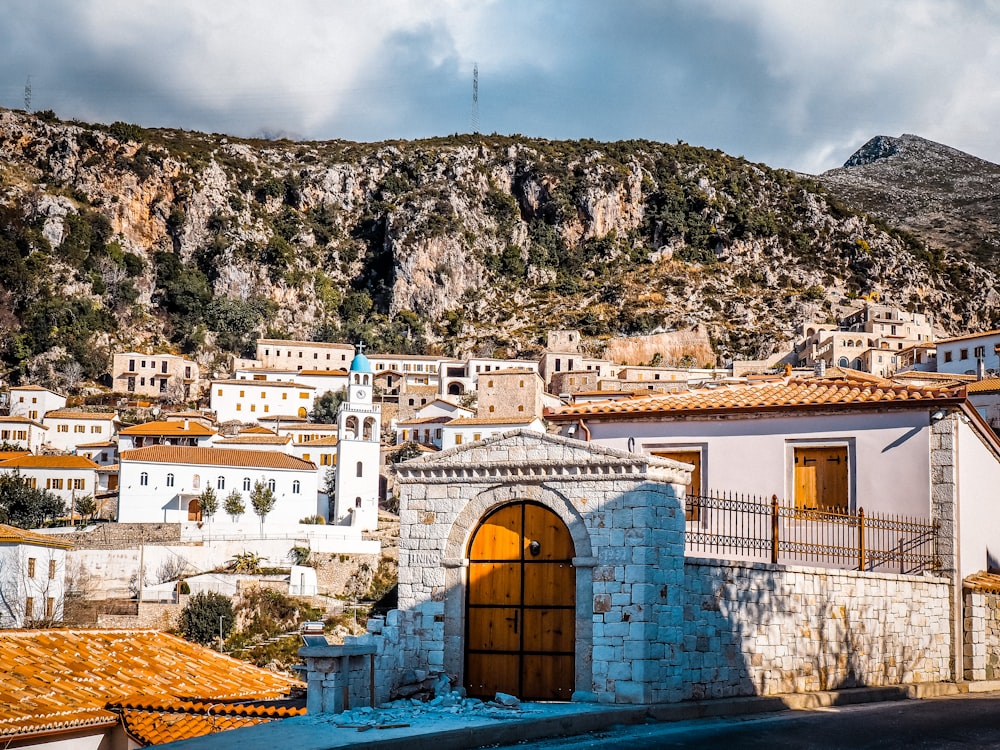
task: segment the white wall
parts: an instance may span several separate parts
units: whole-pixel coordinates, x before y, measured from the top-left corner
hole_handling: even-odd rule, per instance
[[[113,420],[80,419],[68,418],[45,418],[44,423],[48,428],[45,435],[45,439],[49,446],[58,450],[69,452],[75,451],[78,445],[113,440],[115,436]],[[67,428],[61,432],[60,426]],[[81,426],[83,431],[78,431]]]
[[[1000,567],[1000,472],[1000,463],[978,436],[970,425],[960,421],[957,438],[959,510],[958,534],[960,538],[959,561],[961,578],[991,567]]]
[[[53,622],[62,620],[66,563],[66,550],[40,545],[2,543],[0,547],[0,628],[24,627],[27,619],[46,619],[46,599],[54,598]],[[35,559],[33,578],[28,576],[28,559]],[[33,611],[29,613],[25,608],[27,596],[33,598]],[[53,577],[49,578],[50,560],[55,562]]]
[[[930,518],[930,490],[929,419],[926,411],[907,411],[756,418],[716,418],[704,420],[587,423],[594,443],[628,451],[630,436],[635,440],[633,451],[642,453],[681,448],[701,448],[703,460],[703,491],[734,492],[768,497],[791,498],[793,486],[792,446],[803,444],[847,443],[852,507],[862,506],[868,512],[887,512]]]

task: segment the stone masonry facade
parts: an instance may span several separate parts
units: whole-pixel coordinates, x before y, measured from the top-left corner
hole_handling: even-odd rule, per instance
[[[978,591],[965,591],[964,654],[965,680],[1000,680],[1000,594],[994,592]]]
[[[382,703],[412,674],[445,674],[457,685],[463,684],[468,544],[482,518],[506,503],[528,501],[544,505],[563,520],[574,543],[576,584],[574,700],[640,704],[747,695],[768,695],[866,685],[888,685],[952,679],[951,588],[949,579],[684,558],[683,490],[690,470],[685,464],[603,448],[552,435],[514,431],[401,465],[400,611],[374,622],[370,633],[344,645],[368,655],[310,660],[310,689],[323,692],[330,706],[372,694]]]

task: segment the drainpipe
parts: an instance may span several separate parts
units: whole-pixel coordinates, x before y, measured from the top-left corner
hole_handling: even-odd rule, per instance
[[[584,436],[584,440],[587,442],[591,442],[591,433],[589,429],[586,425],[582,417],[578,422],[578,426],[579,426]]]

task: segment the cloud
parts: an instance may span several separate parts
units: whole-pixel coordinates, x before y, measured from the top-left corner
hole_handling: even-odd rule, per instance
[[[0,105],[22,107],[24,79],[31,74],[34,109],[52,108],[61,116],[108,122],[119,120],[248,136],[266,132],[296,133],[304,138],[370,140],[426,137],[470,130],[473,64],[479,63],[481,130],[553,138],[685,140],[779,166],[814,172],[837,166],[872,135],[911,132],[999,161],[993,128],[1000,114],[1000,2],[967,3],[960,0],[642,0],[558,0],[406,1],[287,0],[279,6],[263,0],[175,0],[169,3],[116,0],[11,0],[0,29]]]

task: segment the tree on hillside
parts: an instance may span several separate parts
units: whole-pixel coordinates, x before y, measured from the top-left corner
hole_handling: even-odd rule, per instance
[[[241,493],[235,489],[225,498],[224,505],[224,510],[231,518],[234,523],[242,516],[246,509]]]
[[[75,511],[80,515],[82,520],[91,521],[97,511],[97,504],[92,494],[75,499],[74,506]]]
[[[212,487],[208,486],[199,496],[199,504],[201,509],[202,517],[208,521],[209,525],[209,535],[211,528],[211,523],[219,508],[219,499]]]
[[[188,603],[181,612],[179,620],[179,628],[183,637],[190,641],[204,645],[209,644],[221,636],[222,640],[231,632],[235,624],[233,604],[230,598],[216,592],[201,592],[192,596]]]
[[[38,528],[60,516],[65,510],[65,502],[54,494],[46,490],[39,490],[28,485],[17,470],[12,473],[0,473],[0,523],[4,523],[22,528]]]
[[[274,493],[270,486],[261,481],[256,481],[250,496],[251,504],[255,514],[260,518],[261,528],[261,536],[263,536],[263,526],[265,517],[274,507],[276,500]]]
[[[346,387],[338,391],[328,391],[315,400],[313,410],[310,415],[310,419],[314,422],[332,424],[336,423],[337,419],[337,412],[341,403],[347,399]]]

